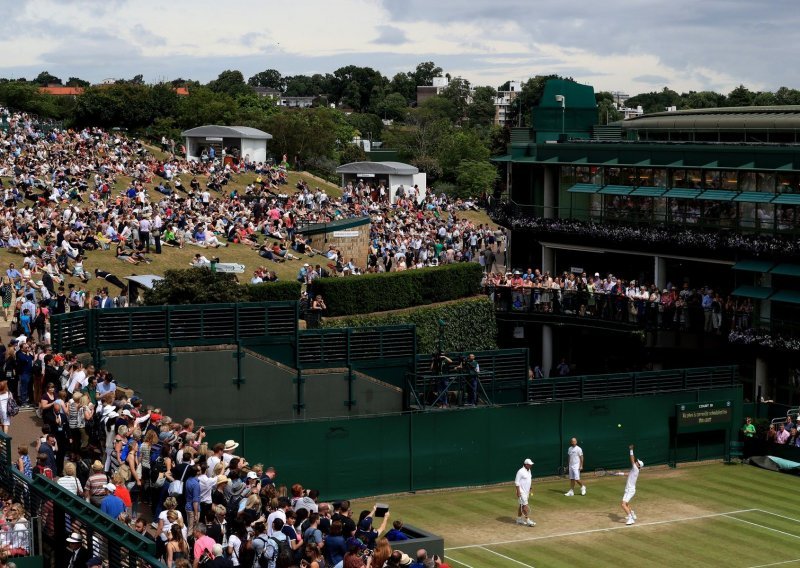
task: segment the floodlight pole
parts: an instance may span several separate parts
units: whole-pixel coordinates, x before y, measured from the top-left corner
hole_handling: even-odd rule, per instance
[[[564,95],[559,94],[555,96],[556,102],[560,102],[561,106],[562,114],[562,124],[561,133],[565,135],[565,101],[566,99]]]

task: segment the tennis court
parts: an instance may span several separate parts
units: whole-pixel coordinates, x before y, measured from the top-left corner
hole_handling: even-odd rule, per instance
[[[715,464],[643,469],[632,505],[639,516],[636,524],[628,527],[619,504],[626,478],[620,476],[586,477],[587,496],[564,497],[569,481],[557,478],[534,482],[532,518],[537,522],[537,527],[516,526],[514,488],[510,485],[382,498],[391,503],[392,516],[445,536],[446,559],[453,568],[583,566],[718,566],[751,568],[771,566],[800,566],[800,478],[762,470],[751,466]],[[367,502],[358,502],[355,507],[356,512]]]

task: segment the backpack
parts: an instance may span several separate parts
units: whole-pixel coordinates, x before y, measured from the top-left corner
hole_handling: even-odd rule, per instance
[[[235,520],[238,514],[239,510],[239,505],[247,496],[245,491],[243,487],[240,492],[232,495],[227,504],[226,509],[226,520],[229,525]]]
[[[42,374],[44,369],[43,368],[43,363],[42,359],[38,358],[34,361],[32,368],[32,371],[34,376],[38,376]]]
[[[252,540],[261,540],[265,546],[263,551],[257,555],[253,564],[254,568],[269,568],[271,563],[277,559],[279,550],[277,541],[272,537],[268,537],[266,540],[260,537],[257,537]],[[272,550],[272,554],[268,557],[266,553],[266,547],[269,541],[271,541]]]
[[[273,537],[268,537],[272,542],[276,550],[275,557],[282,555],[290,558],[294,558],[294,552],[291,548],[289,537],[285,533],[281,533],[286,537],[283,540],[279,540]]]

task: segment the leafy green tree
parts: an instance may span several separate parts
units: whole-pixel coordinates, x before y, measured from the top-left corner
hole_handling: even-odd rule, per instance
[[[758,92],[753,98],[752,104],[755,106],[772,106],[777,104],[775,95],[771,92]]]
[[[467,116],[467,110],[471,97],[471,89],[469,81],[460,77],[457,77],[452,79],[442,91],[440,96],[450,101],[454,107],[458,124]]]
[[[334,102],[340,102],[358,111],[363,112],[370,108],[372,97],[383,91],[388,84],[388,80],[378,71],[369,67],[362,67],[351,65],[334,70],[330,94]]]
[[[0,104],[7,107],[26,112],[34,113],[44,117],[65,118],[57,97],[41,94],[36,84],[19,81],[7,81],[0,84]]]
[[[258,87],[263,87],[275,89],[280,91],[284,91],[286,87],[286,82],[279,71],[272,69],[267,69],[250,77],[247,82],[249,86]]]
[[[456,182],[457,182],[459,193],[461,197],[478,197],[491,192],[499,176],[498,172],[496,167],[487,161],[478,161],[464,160],[458,165]]]
[[[663,112],[669,107],[674,106],[681,110],[684,103],[683,98],[676,92],[664,86],[663,91],[645,93],[639,94],[626,100],[629,107],[642,106],[645,113]]]
[[[389,84],[388,89],[390,92],[398,94],[403,97],[407,104],[416,100],[416,84],[410,73],[397,73],[392,79]]]
[[[360,145],[352,144],[346,144],[339,153],[339,165],[357,162],[366,161],[366,153]]]
[[[615,107],[613,95],[609,92],[605,91],[595,93],[595,95],[598,111],[598,124],[607,124],[621,119],[622,117]]]
[[[158,104],[154,103],[153,88],[143,85],[138,85],[130,83],[88,87],[78,98],[74,118],[77,125],[82,126],[122,127],[134,129],[147,127],[153,122],[157,115],[158,108],[165,109],[175,108],[169,104],[169,98],[176,96],[167,87],[159,91],[160,96]]]
[[[283,109],[267,118],[264,128],[273,135],[271,146],[277,154],[285,154],[291,158],[297,156],[304,161],[317,157],[333,158],[337,149],[342,148],[352,140],[355,130],[345,119],[342,112],[325,107],[306,109]]]
[[[776,104],[781,105],[800,105],[800,90],[784,87],[780,87],[775,94]]]
[[[189,269],[172,269],[165,272],[164,279],[156,283],[153,289],[145,291],[144,302],[148,305],[160,305],[222,303],[231,303],[247,300],[247,287],[239,285],[234,274],[214,272],[208,268],[191,268]]]
[[[731,91],[727,96],[727,105],[733,107],[751,106],[755,98],[755,94],[744,86],[740,84],[740,85]]]
[[[426,173],[426,178],[428,185],[432,185],[442,178],[442,170],[441,166],[436,158],[429,156],[419,156],[409,161],[412,165],[418,168],[420,172]]]
[[[408,110],[408,105],[406,99],[399,93],[393,92],[388,95],[380,102],[375,110],[376,114],[384,119],[391,120],[403,120]]]
[[[489,151],[483,139],[472,129],[453,129],[442,136],[437,149],[436,157],[441,167],[443,178],[449,181],[455,181],[458,175],[458,169],[461,162],[466,161],[474,162],[489,161]]]
[[[85,88],[90,86],[89,82],[76,77],[69,77],[66,83],[66,87],[81,87]]]
[[[458,109],[450,98],[435,96],[427,99],[413,111],[421,120],[429,121],[434,120],[446,120],[455,124],[459,118]]]
[[[51,85],[62,85],[62,80],[56,76],[52,75],[47,71],[43,71],[32,81],[35,83],[42,86]]]
[[[428,61],[426,62],[422,62],[418,64],[413,72],[409,73],[410,78],[414,81],[414,87],[419,86],[431,85],[433,81],[433,78],[441,76],[443,71],[441,67],[436,66],[434,62]]]
[[[218,78],[212,81],[208,84],[208,88],[214,92],[226,94],[233,97],[251,92],[250,88],[245,82],[241,71],[235,70],[226,70],[219,74]]]
[[[351,113],[344,118],[362,138],[368,138],[376,140],[380,140],[383,127],[381,119],[378,115],[369,113]]]
[[[190,90],[188,96],[179,97],[178,103],[177,118],[178,125],[182,128],[191,128],[205,124],[216,124],[229,125],[233,123],[235,102],[233,98],[227,94],[215,92],[206,87],[197,87]]]
[[[495,114],[495,106],[494,102],[498,92],[493,87],[487,86],[480,86],[475,88],[472,94],[472,100],[467,109],[467,115],[471,125],[490,127],[494,122]]]
[[[700,92],[692,92],[682,95],[684,101],[683,108],[693,109],[714,108],[725,106],[725,96],[721,94],[711,91],[702,91]]]

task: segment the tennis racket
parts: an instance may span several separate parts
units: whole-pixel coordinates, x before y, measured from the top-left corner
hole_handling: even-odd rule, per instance
[[[557,469],[557,474],[560,478],[564,478],[567,476],[568,472],[568,468],[564,466],[559,466]]]
[[[608,471],[603,468],[597,468],[594,473],[595,477],[616,476],[625,476],[626,474],[625,472],[617,471]]]

